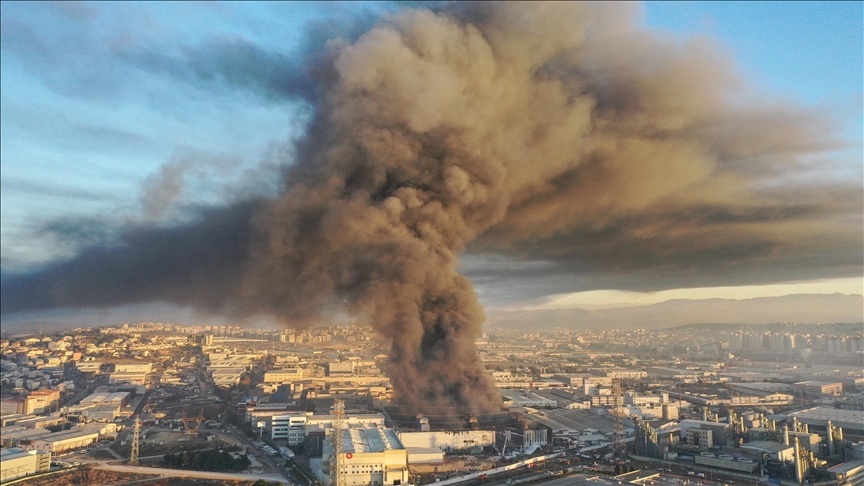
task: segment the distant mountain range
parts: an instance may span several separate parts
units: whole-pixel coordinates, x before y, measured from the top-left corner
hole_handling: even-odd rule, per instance
[[[692,324],[761,324],[783,322],[810,323],[864,323],[864,297],[860,295],[826,294],[799,294],[780,297],[757,298],[745,300],[716,299],[694,300],[672,300],[652,305],[586,309],[510,310],[489,309],[486,313],[490,321],[486,326],[488,330],[502,329],[549,330],[557,328],[580,329],[656,329]],[[5,316],[0,326],[4,337],[24,332],[48,332],[80,326],[97,327],[143,321],[222,325],[232,323],[228,320],[197,315],[191,310],[161,304],[145,304],[115,309],[89,310],[65,310],[49,311],[33,315]]]
[[[782,322],[814,323],[818,322],[829,323],[843,322],[850,323],[864,322],[864,295],[826,294],[796,294],[778,297],[766,297],[742,300],[722,299],[687,300],[671,300],[651,305],[594,309],[488,310],[488,329],[526,329],[547,330],[557,328],[580,329],[656,329],[690,324],[713,323],[742,324],[762,324]]]

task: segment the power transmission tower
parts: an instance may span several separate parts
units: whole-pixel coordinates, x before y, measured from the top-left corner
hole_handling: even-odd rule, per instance
[[[203,416],[203,408],[197,417],[187,417],[185,410],[182,411],[183,417],[181,420],[185,430],[184,434],[197,434],[202,423],[206,421],[206,417]]]
[[[133,426],[133,430],[131,446],[130,458],[129,462],[133,465],[138,465],[139,453],[140,424],[139,417],[136,415],[134,419]]]
[[[334,417],[331,433],[331,442],[332,450],[330,459],[329,482],[329,486],[345,486],[345,479],[342,473],[343,462],[345,454],[344,451],[344,437],[343,433],[344,421],[344,403],[341,399],[336,399],[332,409]]]
[[[614,405],[613,414],[613,439],[612,450],[616,458],[622,458],[626,449],[624,428],[622,418],[623,397],[619,382],[616,378],[613,382],[612,392]]]

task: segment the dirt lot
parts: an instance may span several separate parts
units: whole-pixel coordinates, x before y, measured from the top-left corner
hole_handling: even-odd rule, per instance
[[[189,450],[220,447],[231,445],[223,441],[217,436],[213,441],[207,441],[205,436],[194,434],[185,434],[181,432],[175,432],[170,429],[150,426],[147,430],[146,439],[142,440],[139,446],[139,457],[144,457]],[[128,457],[131,448],[128,443],[123,446],[114,445],[113,449],[124,457]],[[205,435],[210,435],[206,430],[202,429]],[[141,435],[144,436],[144,430]]]

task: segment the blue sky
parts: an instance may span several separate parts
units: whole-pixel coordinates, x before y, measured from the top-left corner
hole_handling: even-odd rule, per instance
[[[347,3],[98,3],[94,4],[2,2],[0,109],[0,243],[3,271],[15,271],[73,253],[77,247],[50,230],[60,222],[141,221],[147,184],[167,162],[185,163],[189,168],[179,204],[218,202],[231,192],[276,190],[258,182],[268,180],[306,120],[303,106],[292,100],[257,96],[254,80],[235,79],[227,83],[216,59],[206,59],[191,69],[181,68],[183,60],[209,42],[231,43],[241,56],[249,46],[257,46],[285,60],[287,68],[305,52],[309,22],[320,27],[334,17],[344,26],[393,5]],[[844,123],[843,136],[849,147],[835,155],[838,177],[860,177],[862,141],[863,24],[862,2],[654,2],[644,4],[645,28],[664,30],[684,41],[693,36],[707,36],[728,51],[743,76],[767,97],[781,97],[831,110]]]

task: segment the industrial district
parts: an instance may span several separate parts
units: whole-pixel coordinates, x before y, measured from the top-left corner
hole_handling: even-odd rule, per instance
[[[62,476],[84,471],[116,475],[102,484],[284,484],[308,486],[503,485],[528,484],[608,486],[811,484],[826,486],[864,484],[864,341],[860,324],[778,324],[767,326],[686,326],[671,329],[525,332],[488,327],[475,343],[480,360],[502,396],[500,412],[484,414],[429,408],[419,412],[398,407],[388,376],[388,343],[361,325],[347,325],[301,331],[257,330],[224,326],[194,326],[149,322],[2,337],[2,414],[0,420],[2,483],[63,484]]]

